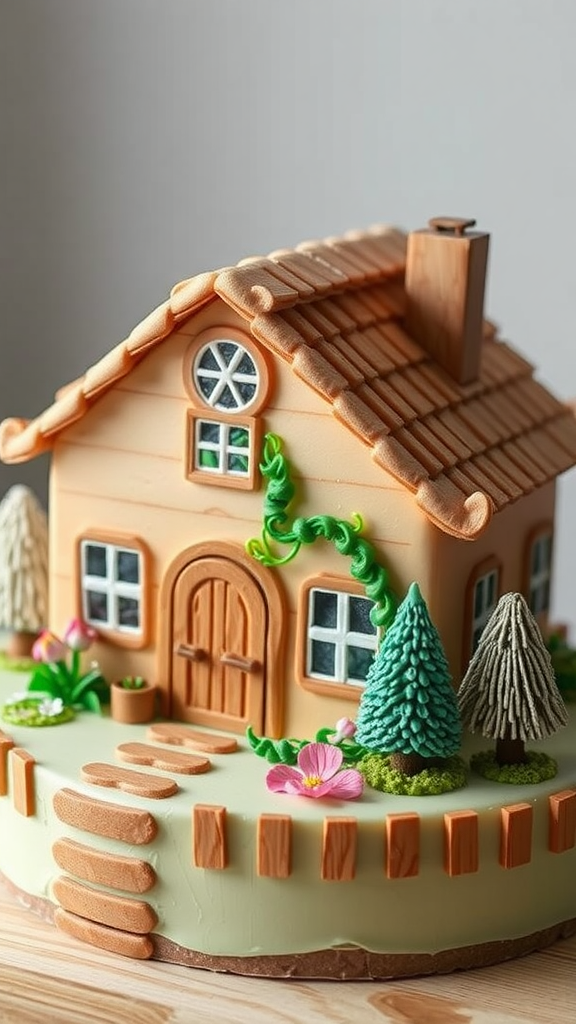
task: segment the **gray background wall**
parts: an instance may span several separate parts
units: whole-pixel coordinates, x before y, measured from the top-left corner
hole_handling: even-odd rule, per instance
[[[565,398],[576,394],[576,256],[576,115],[575,4],[563,0],[235,0],[0,0],[0,415],[33,416],[52,400],[54,390],[100,357],[165,296],[174,281],[252,255],[378,221],[418,228],[438,212],[472,216],[493,234],[487,312],[501,324],[506,335],[540,367],[543,379]],[[576,549],[571,508],[576,507],[576,470],[561,485],[555,602],[558,613],[576,623]],[[13,481],[28,481],[45,498],[47,465],[45,457],[26,467],[0,467],[0,496]]]

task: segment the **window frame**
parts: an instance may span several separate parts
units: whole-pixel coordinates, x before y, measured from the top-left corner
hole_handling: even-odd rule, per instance
[[[237,329],[226,326],[209,328],[197,335],[189,345],[183,360],[183,381],[185,389],[195,409],[213,412],[223,418],[239,419],[257,415],[267,403],[272,385],[272,369],[270,361],[252,339]],[[258,378],[258,385],[254,396],[251,401],[236,409],[217,409],[203,396],[195,384],[194,369],[200,352],[210,344],[219,341],[224,342],[228,341],[245,349],[256,367]]]
[[[309,673],[309,653],[310,631],[309,625],[310,595],[313,590],[319,590],[361,598],[370,601],[362,585],[349,578],[320,574],[306,580],[301,586],[298,600],[295,674],[298,683],[302,688],[324,696],[337,697],[358,702],[365,687],[365,683],[347,682],[320,678]],[[381,640],[381,630],[375,628],[373,653],[375,654]],[[358,634],[348,631],[346,636],[368,637],[373,634]],[[358,644],[367,649],[373,649],[367,645]]]
[[[271,361],[253,341],[238,329],[227,326],[215,326],[203,331],[194,338],[187,348],[183,362],[183,383],[191,404],[186,413],[184,464],[186,479],[192,482],[227,488],[255,491],[260,487],[260,476],[258,466],[262,442],[263,426],[259,414],[267,403],[273,382]],[[245,349],[255,365],[258,375],[258,387],[252,400],[240,409],[215,409],[200,392],[195,385],[194,372],[195,363],[201,351],[208,345],[217,341],[229,341]],[[245,475],[228,472],[216,472],[196,465],[197,447],[197,423],[202,420],[216,422],[228,429],[238,427],[246,429],[249,434],[249,473]]]
[[[475,629],[475,619],[474,615],[476,586],[480,581],[492,573],[496,573],[495,601],[494,608],[501,594],[502,580],[502,562],[495,556],[488,556],[474,567],[468,578],[464,606],[464,622],[462,656],[462,669],[464,673],[474,652],[473,641]],[[490,616],[485,617],[484,627]]]
[[[258,460],[257,452],[260,452],[262,440],[262,422],[255,417],[227,418],[207,410],[201,412],[194,409],[187,409],[186,441],[186,478],[191,481],[245,490],[254,490],[259,487]],[[198,422],[214,422],[229,430],[235,427],[246,429],[249,435],[249,470],[247,474],[228,472],[222,472],[196,466],[197,448],[197,426]]]
[[[150,601],[151,557],[147,545],[139,538],[133,535],[95,529],[87,529],[77,538],[76,551],[77,607],[79,617],[96,629],[99,636],[120,647],[135,649],[143,649],[149,645],[150,639],[151,599]],[[137,590],[140,613],[140,630],[118,628],[116,623],[104,623],[88,618],[85,600],[86,590],[85,581],[90,578],[84,571],[84,550],[87,545],[101,546],[114,551],[121,550],[139,554],[140,580],[138,584],[124,583],[101,577],[92,577],[96,579],[107,579],[108,585],[100,588],[109,598],[120,592],[115,588],[120,582],[120,590],[126,588],[127,593],[118,595],[132,597]]]
[[[553,523],[550,519],[540,523],[529,532],[526,542],[524,561],[524,592],[528,606],[539,622],[542,622],[548,618],[550,611],[550,606],[554,545],[554,534]],[[548,599],[546,607],[534,611],[531,600],[534,574],[532,570],[533,553],[537,544],[547,538],[549,539],[549,559],[546,571],[539,574],[547,585]],[[538,587],[542,587],[542,580],[539,580]]]

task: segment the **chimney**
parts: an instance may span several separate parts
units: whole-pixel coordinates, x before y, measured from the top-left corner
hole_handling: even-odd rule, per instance
[[[408,238],[405,284],[407,298],[406,327],[415,340],[460,384],[470,383],[478,377],[483,329],[483,308],[489,240],[489,234],[468,231],[475,226],[475,220],[445,217],[437,217],[429,221],[429,228],[411,233]]]

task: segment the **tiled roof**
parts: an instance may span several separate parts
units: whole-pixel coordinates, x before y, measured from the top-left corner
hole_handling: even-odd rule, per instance
[[[494,513],[576,464],[576,420],[572,412],[534,379],[531,365],[496,336],[495,328],[486,321],[479,378],[472,384],[459,386],[403,329],[405,236],[395,229],[381,227],[273,253],[267,258],[245,260],[235,267],[197,276],[174,287],[169,300],[147,317],[129,336],[76,382],[61,390],[54,404],[33,421],[7,420],[0,426],[0,457],[9,462],[25,461],[51,446],[56,436],[77,419],[108,389],[187,318],[218,295],[248,321],[253,335],[292,367],[294,373],[330,403],[334,415],[370,449],[374,460],[414,493],[416,501],[428,518],[446,533],[471,540],[483,530]]]

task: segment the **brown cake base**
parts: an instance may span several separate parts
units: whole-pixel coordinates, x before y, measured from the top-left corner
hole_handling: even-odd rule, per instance
[[[568,938],[576,933],[576,918],[571,918],[545,929],[514,939],[475,944],[433,953],[376,953],[354,946],[334,948],[299,954],[248,956],[215,956],[188,949],[160,935],[153,934],[154,959],[187,967],[254,977],[330,980],[387,980],[435,974],[440,974],[492,965],[546,948],[560,939]],[[55,905],[47,899],[29,894],[16,886],[0,872],[0,882],[24,907],[50,923],[54,920]]]
[[[155,959],[190,967],[248,976],[327,980],[385,980],[444,973],[492,965],[543,949],[560,939],[567,938],[576,933],[576,917],[543,930],[515,939],[482,943],[431,953],[375,953],[356,947],[340,947],[299,954],[239,957],[235,956],[212,956],[187,949],[161,936],[153,935]]]

